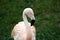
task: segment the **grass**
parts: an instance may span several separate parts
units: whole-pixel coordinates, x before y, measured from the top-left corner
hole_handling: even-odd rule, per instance
[[[14,26],[14,25],[23,20],[22,17],[22,13],[24,9],[24,8],[31,7],[34,11],[36,19],[36,21],[34,25],[35,25],[36,29],[36,40],[60,40],[60,0],[0,0],[0,40],[9,40],[10,38],[11,32]]]

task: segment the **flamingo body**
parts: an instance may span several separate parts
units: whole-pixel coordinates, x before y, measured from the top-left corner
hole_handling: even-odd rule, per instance
[[[28,32],[25,31],[27,30],[25,26],[24,22],[19,22],[19,23],[15,25],[14,29],[12,30],[12,34],[11,34],[14,39],[23,40],[30,40],[34,39],[35,35],[35,33],[36,31],[34,26],[31,26],[31,30],[32,34],[31,36]],[[29,24],[30,26],[30,23]]]

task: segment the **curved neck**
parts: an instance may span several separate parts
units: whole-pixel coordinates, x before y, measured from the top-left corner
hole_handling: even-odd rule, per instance
[[[23,19],[26,26],[28,27],[29,25],[26,15],[23,13]]]

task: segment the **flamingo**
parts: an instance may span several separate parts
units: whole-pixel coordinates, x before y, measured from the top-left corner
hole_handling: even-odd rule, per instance
[[[23,21],[19,22],[17,22],[19,23],[15,25],[11,33],[11,37],[15,40],[36,40],[36,29],[33,25],[35,21],[35,18],[33,10],[30,8],[25,8],[23,12],[22,18],[23,16]],[[28,22],[27,18],[28,16],[31,20],[31,23]]]

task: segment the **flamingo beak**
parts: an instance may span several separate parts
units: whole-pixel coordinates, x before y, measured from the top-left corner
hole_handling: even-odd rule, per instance
[[[34,25],[35,21],[36,20],[31,20],[31,26]]]

